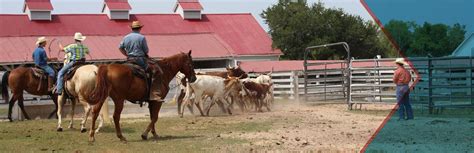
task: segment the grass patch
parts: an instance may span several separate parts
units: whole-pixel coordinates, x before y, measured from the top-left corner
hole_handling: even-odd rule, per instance
[[[215,152],[220,148],[224,148],[241,144],[248,143],[247,140],[220,137],[219,135],[223,133],[234,132],[245,132],[268,131],[272,126],[271,121],[229,121],[232,117],[209,117],[201,118],[187,117],[183,118],[169,117],[159,118],[157,125],[157,131],[161,138],[156,141],[151,140],[143,141],[140,136],[143,131],[149,122],[148,118],[134,119],[123,119],[121,123],[123,134],[127,139],[128,143],[121,143],[115,135],[115,130],[111,124],[107,124],[96,137],[96,142],[91,145],[88,141],[88,133],[79,133],[79,121],[75,121],[75,129],[66,129],[62,132],[55,132],[56,120],[34,120],[30,121],[0,122],[0,150],[7,152],[40,152],[44,151],[49,152],[55,151],[64,152],[74,152],[78,151],[85,152],[181,152]],[[67,127],[69,121],[65,120],[62,125]]]

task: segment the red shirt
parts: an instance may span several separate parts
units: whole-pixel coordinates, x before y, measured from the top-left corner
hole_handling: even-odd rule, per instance
[[[395,70],[393,78],[393,82],[398,85],[406,85],[404,84],[408,85],[411,79],[411,75],[410,75],[409,71],[402,67],[399,67]]]

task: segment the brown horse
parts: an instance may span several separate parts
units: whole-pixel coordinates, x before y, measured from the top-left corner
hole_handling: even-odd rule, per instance
[[[145,87],[146,84],[144,80],[133,75],[132,70],[128,66],[120,64],[111,64],[107,65],[102,65],[99,67],[96,85],[96,89],[92,92],[92,99],[97,102],[103,102],[107,96],[110,96],[114,102],[115,108],[113,117],[117,136],[121,141],[126,141],[122,134],[119,122],[124,103],[124,100],[133,101],[139,101],[146,95],[147,95]],[[170,82],[178,72],[184,73],[187,79],[193,82],[196,80],[191,54],[191,50],[187,53],[181,53],[162,59],[156,63],[162,68],[164,74],[158,75],[154,75],[154,80],[160,79],[161,84],[154,84],[154,86],[159,86],[160,91],[158,96],[164,99],[169,91],[169,84]],[[146,140],[151,129],[154,138],[157,139],[158,137],[155,130],[155,124],[158,119],[158,115],[162,105],[162,102],[154,101],[149,101],[149,109],[151,121],[150,123],[142,135],[142,139]],[[96,120],[102,103],[98,103],[92,110],[93,115],[92,124],[89,140],[93,141],[95,140],[94,133]]]
[[[48,86],[46,80],[41,81],[39,77],[34,76],[32,68],[28,67],[19,67],[11,71],[8,71],[3,75],[2,80],[2,95],[5,103],[9,102],[8,118],[11,122],[13,121],[11,116],[13,107],[16,101],[18,101],[18,104],[25,118],[29,120],[30,118],[24,108],[23,100],[24,102],[23,92],[26,91],[33,95],[49,95],[52,99],[55,105],[54,111],[50,114],[48,118],[51,118],[57,111],[58,106],[57,101],[57,95],[52,93],[53,92],[48,92]],[[12,93],[12,97],[9,101],[9,96],[8,87],[10,87]],[[38,86],[41,82],[41,88],[38,89]]]

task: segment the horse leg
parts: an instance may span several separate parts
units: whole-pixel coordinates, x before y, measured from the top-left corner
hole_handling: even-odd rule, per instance
[[[78,99],[74,98],[71,98],[71,118],[70,123],[68,128],[71,129],[73,128],[73,124],[75,112],[75,106],[77,102]]]
[[[116,132],[117,137],[122,141],[126,141],[126,140],[125,136],[124,138],[121,131],[120,122],[121,113],[123,109],[124,104],[124,100],[122,99],[113,99],[114,103],[115,106],[114,111],[113,117],[115,126]],[[97,113],[99,113],[100,109],[99,110],[98,108]],[[91,128],[91,132],[93,131]]]
[[[100,129],[103,127],[104,119],[104,117],[106,116],[102,115],[102,112],[100,116],[99,114],[99,123],[98,127],[95,131],[95,133],[99,133]]]
[[[58,124],[57,131],[61,131],[63,130],[61,125],[62,123],[62,111],[64,104],[66,100],[66,97],[64,96],[58,96],[57,110],[56,114],[57,112]]]
[[[141,136],[143,140],[147,140],[148,138],[148,134],[151,130],[154,138],[155,139],[159,138],[158,137],[155,130],[155,124],[158,119],[159,109],[161,108],[162,102],[152,101],[149,103],[149,107],[150,117],[151,121],[147,127],[147,129],[143,132]]]
[[[155,125],[157,121],[159,116],[159,112],[163,103],[161,102],[160,102],[155,105],[157,105],[155,110],[153,111],[157,113],[155,114],[154,115],[155,118],[153,119],[152,117],[152,123],[153,121],[152,126],[151,132],[153,135],[153,137],[155,140],[158,139],[159,136],[158,136],[156,132]]]
[[[12,110],[15,103],[18,99],[18,98],[17,94],[13,94],[12,97],[9,102],[9,105],[8,118],[10,122],[13,122],[12,117]]]
[[[90,142],[94,142],[95,140],[95,125],[97,118],[99,115],[101,108],[103,104],[103,102],[99,102],[99,103],[93,106],[92,111],[92,120],[91,129],[89,133],[89,140]]]
[[[81,125],[81,133],[83,133],[87,131],[85,124],[87,123],[88,117],[90,114],[91,110],[91,106],[88,104],[84,104],[83,102],[84,113],[83,120],[82,118]],[[99,126],[100,128],[100,124],[99,122]]]
[[[58,103],[58,96],[56,96],[53,94],[48,95],[50,96],[53,101],[53,102],[55,105],[55,110],[54,108],[53,113],[52,111],[48,117],[48,119],[51,119],[54,114],[57,114],[58,110],[58,106],[59,108]],[[57,115],[56,117],[58,117]]]
[[[30,118],[24,108],[23,100],[24,101],[23,95],[20,95],[18,99],[18,104],[25,118],[25,119],[30,120]]]

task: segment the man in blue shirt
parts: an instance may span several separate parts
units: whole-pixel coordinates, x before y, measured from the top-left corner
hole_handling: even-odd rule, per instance
[[[127,59],[135,62],[139,65],[144,69],[146,70],[148,67],[147,61],[148,55],[148,48],[146,38],[141,33],[140,35],[141,28],[144,26],[138,21],[134,21],[131,26],[132,32],[124,37],[122,41],[119,46],[119,49],[123,55],[127,56]]]
[[[119,49],[122,54],[127,57],[127,60],[133,62],[137,64],[145,70],[148,75],[146,81],[148,85],[148,92],[145,100],[154,101],[162,101],[162,98],[158,96],[159,94],[160,79],[152,80],[152,77],[154,74],[153,68],[149,68],[148,63],[149,54],[148,56],[149,49],[148,48],[146,39],[144,35],[140,34],[141,28],[144,26],[138,21],[133,21],[131,26],[132,32],[124,37],[119,46]],[[161,74],[161,70],[158,65],[152,66],[157,69],[159,73],[157,74],[159,75]]]
[[[55,76],[55,72],[47,63],[48,60],[53,60],[49,58],[48,59],[46,52],[44,48],[45,47],[47,43],[47,39],[44,37],[39,37],[36,42],[37,47],[34,51],[32,56],[35,64],[37,66],[44,70],[48,75],[48,91],[51,92],[53,88],[53,85]]]

